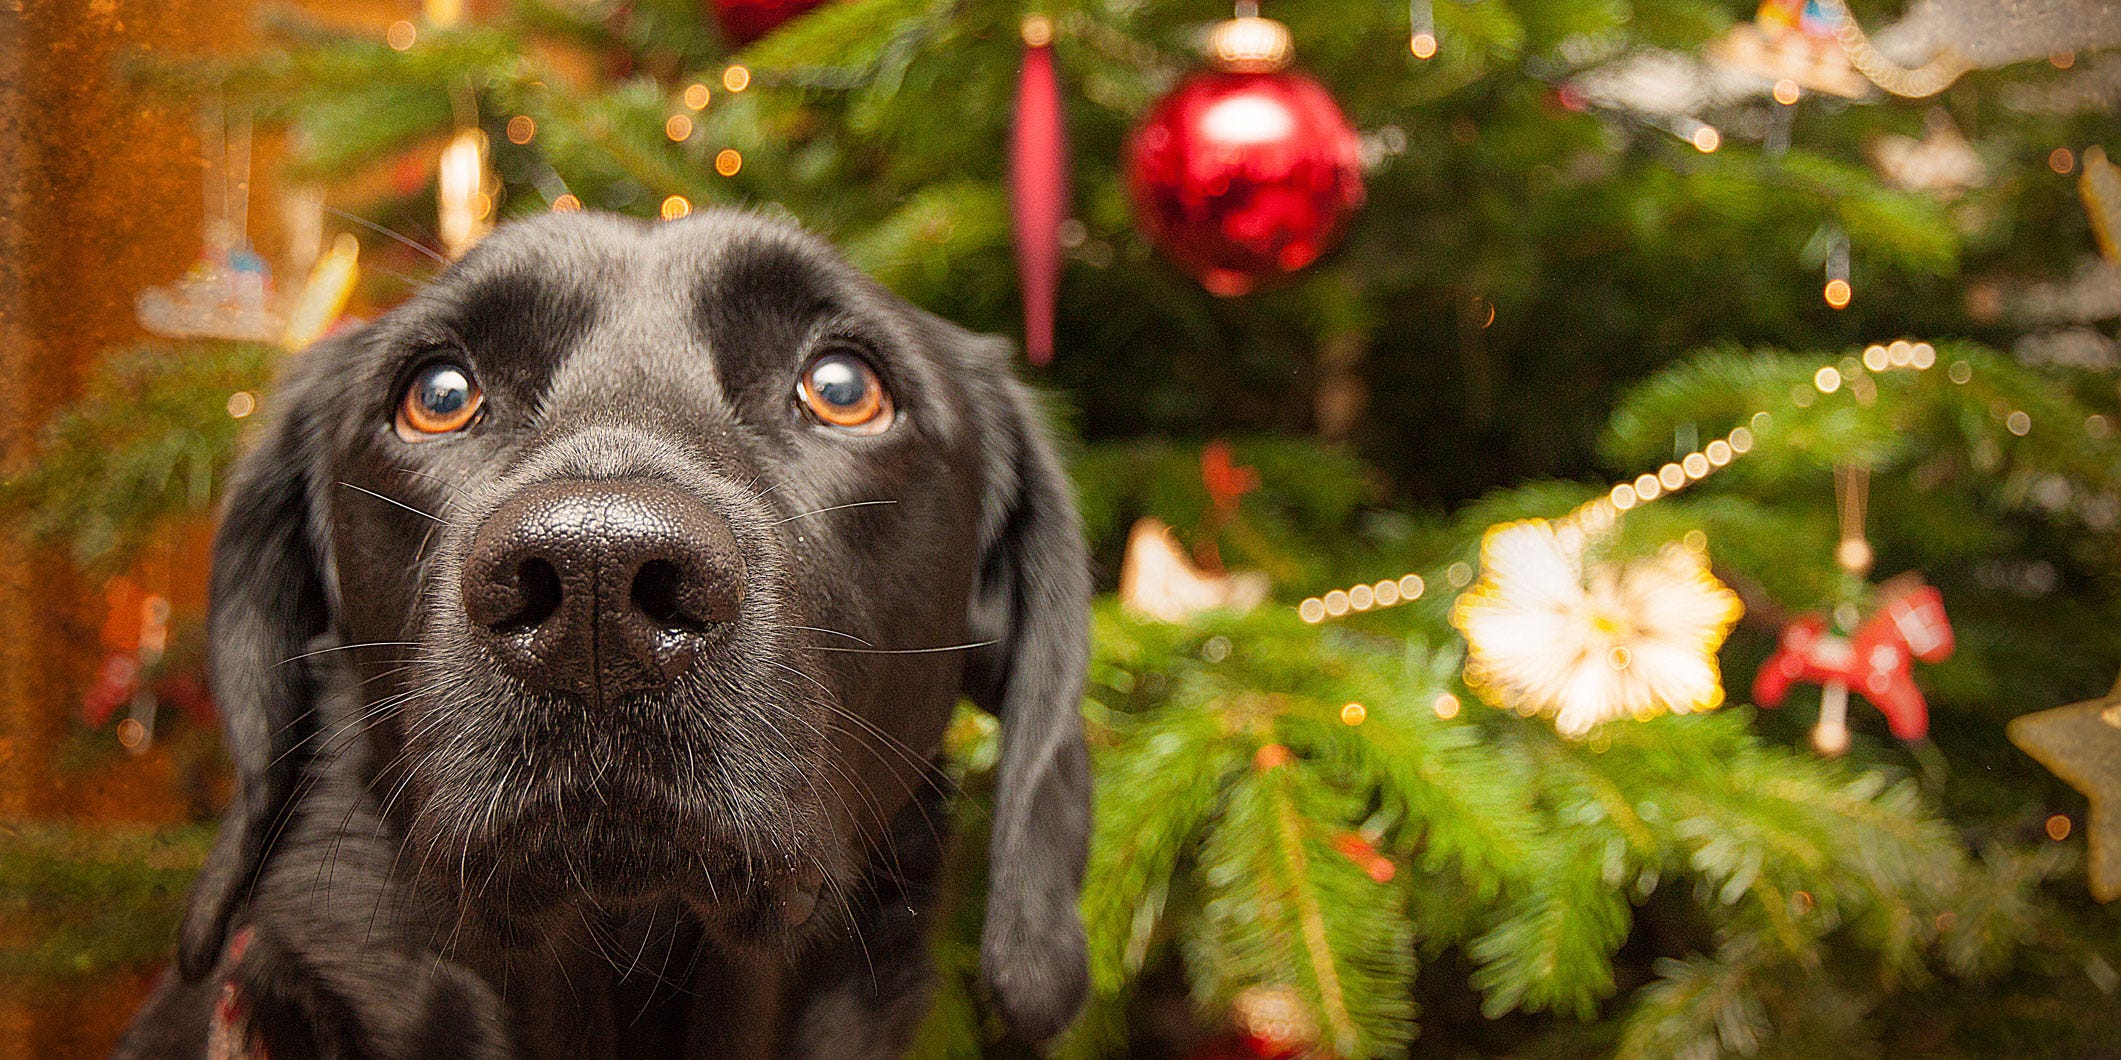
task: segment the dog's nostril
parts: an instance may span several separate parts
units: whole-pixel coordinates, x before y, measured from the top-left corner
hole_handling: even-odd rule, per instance
[[[645,480],[568,479],[528,486],[489,514],[469,545],[459,590],[466,615],[489,651],[534,689],[574,693],[596,702],[666,688],[693,665],[720,632],[736,623],[743,608],[746,567],[728,523],[701,500],[673,487]]]
[[[635,575],[631,590],[631,599],[635,607],[658,626],[670,630],[694,633],[705,633],[710,622],[708,616],[697,614],[686,605],[685,573],[678,563],[662,559],[654,559],[643,564]]]
[[[517,611],[494,624],[495,631],[505,634],[519,634],[535,630],[556,613],[562,601],[563,590],[559,574],[550,561],[540,557],[531,557],[522,561],[515,572],[522,606]]]

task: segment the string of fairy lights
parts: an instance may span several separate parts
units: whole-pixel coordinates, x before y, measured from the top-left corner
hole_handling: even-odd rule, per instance
[[[1722,436],[1654,470],[1616,484],[1556,522],[1562,534],[1596,535],[1612,528],[1625,513],[1691,488],[1755,449],[1760,435],[1772,425],[1772,413],[1762,408]],[[1860,355],[1820,366],[1812,375],[1809,384],[1792,389],[1791,403],[1802,408],[1846,388],[1859,403],[1867,404],[1876,397],[1876,385],[1870,376],[1894,370],[1927,371],[1936,366],[1939,354],[1931,343],[1897,340],[1866,347]],[[1397,578],[1356,584],[1308,597],[1295,606],[1299,617],[1306,623],[1317,624],[1355,614],[1412,603],[1426,596],[1428,584],[1420,574],[1411,572]],[[1443,576],[1453,589],[1462,589],[1472,581],[1472,566],[1461,561],[1448,566]],[[2023,410],[2011,410],[2004,418],[2005,428],[2018,437],[2030,432],[2031,418]],[[1972,377],[1972,366],[1964,360],[1951,363],[1946,375],[1954,384],[1966,384]]]

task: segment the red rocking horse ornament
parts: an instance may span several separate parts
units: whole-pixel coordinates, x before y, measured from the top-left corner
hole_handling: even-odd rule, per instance
[[[1837,753],[1848,743],[1845,716],[1848,691],[1855,690],[1887,716],[1892,733],[1903,740],[1918,740],[1928,733],[1927,704],[1912,675],[1911,661],[1937,662],[1951,655],[1955,640],[1938,590],[1910,577],[1880,586],[1878,609],[1849,636],[1834,634],[1823,616],[1809,615],[1792,622],[1783,633],[1779,648],[1760,668],[1753,690],[1754,701],[1765,707],[1779,707],[1795,682],[1818,684],[1823,687],[1821,718],[1815,738],[1824,752]]]

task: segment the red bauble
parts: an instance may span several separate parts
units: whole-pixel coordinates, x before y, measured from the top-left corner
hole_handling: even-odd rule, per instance
[[[1129,148],[1129,186],[1139,220],[1157,246],[1217,295],[1236,296],[1307,266],[1333,245],[1364,197],[1359,138],[1334,100],[1318,82],[1294,70],[1254,71],[1215,69],[1192,74],[1153,108],[1133,136]]]
[[[712,0],[716,15],[727,36],[738,46],[747,45],[767,35],[788,21],[822,4],[825,0]]]

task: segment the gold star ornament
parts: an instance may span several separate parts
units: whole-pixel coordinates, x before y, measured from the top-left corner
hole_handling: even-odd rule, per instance
[[[2089,846],[2089,892],[2102,903],[2121,897],[2121,681],[2105,698],[2021,716],[2010,722],[2007,729],[2008,739],[2090,800],[2086,829]]]

